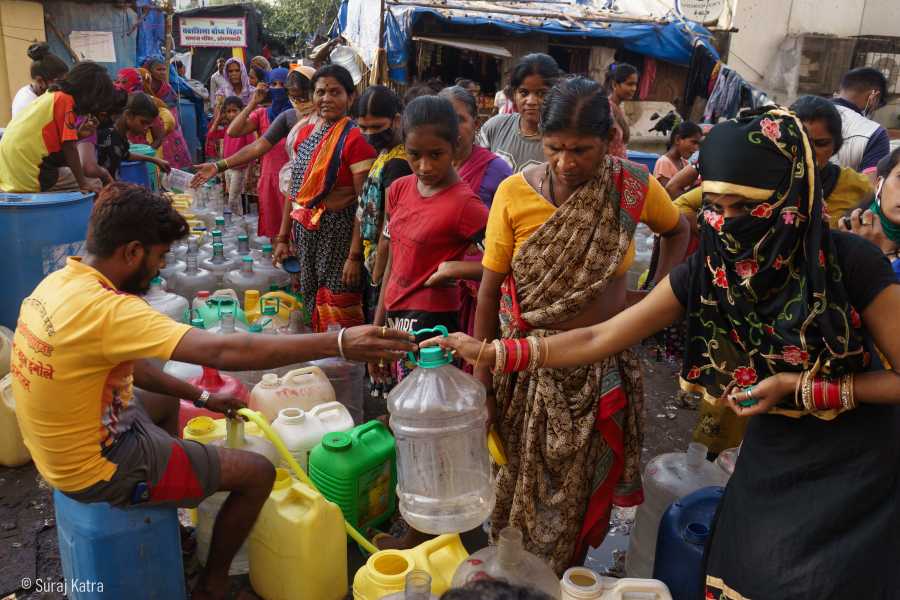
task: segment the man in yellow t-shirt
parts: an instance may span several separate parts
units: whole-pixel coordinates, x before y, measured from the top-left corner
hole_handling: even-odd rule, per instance
[[[205,445],[177,438],[179,397],[227,415],[243,405],[239,399],[202,390],[165,374],[147,359],[176,360],[228,370],[266,369],[338,354],[357,361],[395,360],[414,347],[407,334],[369,326],[310,336],[215,335],[175,322],[154,310],[136,294],[146,292],[172,242],[188,234],[188,225],[165,198],[136,185],[113,183],[99,194],[91,216],[84,259],[70,258],[65,268],[46,277],[22,303],[14,340],[11,369],[18,421],[26,444],[40,473],[53,487],[80,502],[105,502],[124,507],[142,503],[192,507],[217,490],[231,491],[231,497],[217,517],[208,562],[192,598],[225,598],[229,566],[270,492],[274,477],[273,465],[257,454]]]

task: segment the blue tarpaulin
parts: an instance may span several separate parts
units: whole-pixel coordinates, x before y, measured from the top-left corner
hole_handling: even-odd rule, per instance
[[[142,64],[148,57],[160,54],[165,42],[165,15],[152,0],[137,0],[136,4],[138,8],[139,13],[144,15],[137,33],[136,52],[136,64]]]
[[[126,5],[102,2],[88,4],[70,1],[44,2],[45,16],[52,21],[68,43],[72,31],[111,32],[114,42],[115,62],[100,62],[114,78],[120,68],[134,66],[136,59],[136,42],[138,34],[135,25],[138,15]],[[58,36],[48,28],[47,35],[51,51],[71,65],[75,62]]]
[[[586,20],[575,22],[552,19],[519,18],[502,14],[480,16],[477,12],[455,13],[451,11],[419,6],[403,6],[393,5],[385,12],[384,47],[386,51],[390,78],[405,84],[407,77],[406,69],[414,26],[425,15],[432,16],[437,22],[459,26],[494,26],[506,33],[517,35],[542,34],[555,37],[604,39],[617,40],[624,49],[668,62],[685,66],[689,65],[694,39],[699,38],[710,40],[711,33],[700,24],[683,20],[636,22]],[[350,0],[345,0],[338,15],[341,32],[366,30],[367,25],[347,22],[359,11],[348,10]]]

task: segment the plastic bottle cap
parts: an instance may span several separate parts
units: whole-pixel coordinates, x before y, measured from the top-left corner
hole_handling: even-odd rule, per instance
[[[425,368],[435,368],[452,363],[452,358],[444,352],[442,348],[435,346],[420,349],[419,357],[416,362],[418,366]]]
[[[292,423],[299,423],[305,421],[306,417],[306,413],[302,409],[296,408],[286,408],[279,411],[278,416],[284,421]]]
[[[262,249],[263,253],[264,252],[272,253],[273,249],[272,245],[267,243],[268,244],[263,244]]]
[[[242,262],[247,263],[251,263],[253,262],[253,258],[251,256],[247,255],[246,255],[242,257]]]
[[[225,221],[224,217],[216,217],[215,220],[216,225],[222,225],[226,222]]]
[[[192,435],[201,435],[211,433],[215,428],[215,422],[210,416],[199,416],[188,420],[186,427],[187,431]]]
[[[322,444],[325,449],[336,451],[344,451],[349,449],[352,445],[352,439],[346,432],[333,432],[325,435],[322,440]]]
[[[214,229],[212,232],[212,236],[215,237],[221,237],[222,235],[222,231],[218,229]]]
[[[204,329],[205,327],[205,323],[204,319],[198,317],[191,320],[191,326],[198,328]]]
[[[197,292],[197,297],[202,298],[207,298],[211,295],[209,291],[202,290]]]
[[[241,234],[236,238],[240,241],[248,241],[249,239],[247,235],[245,234]]]
[[[274,373],[267,373],[262,376],[261,383],[266,387],[277,387],[279,384],[279,376]]]
[[[161,285],[163,279],[159,276],[155,276],[151,281],[151,285]]]
[[[263,330],[262,326],[258,324],[255,323],[250,325],[248,331],[251,333],[261,333]]]
[[[704,524],[700,523],[692,522],[685,527],[683,534],[685,541],[697,545],[704,545],[710,532],[708,527]]]

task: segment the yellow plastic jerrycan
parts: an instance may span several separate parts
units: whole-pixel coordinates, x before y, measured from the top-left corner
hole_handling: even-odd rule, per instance
[[[302,304],[292,295],[282,291],[271,291],[262,295],[260,299],[260,305],[264,307],[273,304],[277,307],[277,315],[286,322],[290,322],[290,312],[301,309]]]
[[[328,501],[306,484],[292,479],[287,470],[278,468],[271,495],[263,506],[249,537],[250,582],[255,592],[267,600],[293,600],[299,598],[322,600],[341,600],[347,595],[347,546],[342,514],[338,506]]]
[[[15,413],[15,401],[12,391],[12,376],[8,373],[0,381],[0,466],[17,467],[28,463],[31,459],[30,454],[24,443]]]
[[[193,440],[205,444],[209,444],[217,440],[224,440],[226,437],[226,418],[214,419],[208,416],[199,416],[191,419],[187,422],[183,432],[183,439],[188,440]],[[244,434],[260,437],[264,437],[264,434],[256,424],[248,421],[244,423]]]
[[[446,534],[437,537],[409,550],[382,550],[370,556],[365,565],[358,570],[354,578],[353,587],[353,600],[377,600],[390,594],[404,591],[406,575],[415,568],[430,573],[432,580],[432,593],[439,596],[449,589],[455,571],[468,556],[458,534]]]

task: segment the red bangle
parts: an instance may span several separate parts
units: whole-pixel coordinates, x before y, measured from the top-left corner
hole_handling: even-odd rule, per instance
[[[822,377],[816,377],[813,382],[812,396],[814,405],[817,410],[822,410],[837,409],[841,408],[840,382],[837,380],[826,379]]]
[[[507,373],[516,372],[526,369],[530,361],[530,346],[527,339],[504,339],[502,341],[506,348],[506,363],[503,370]]]

